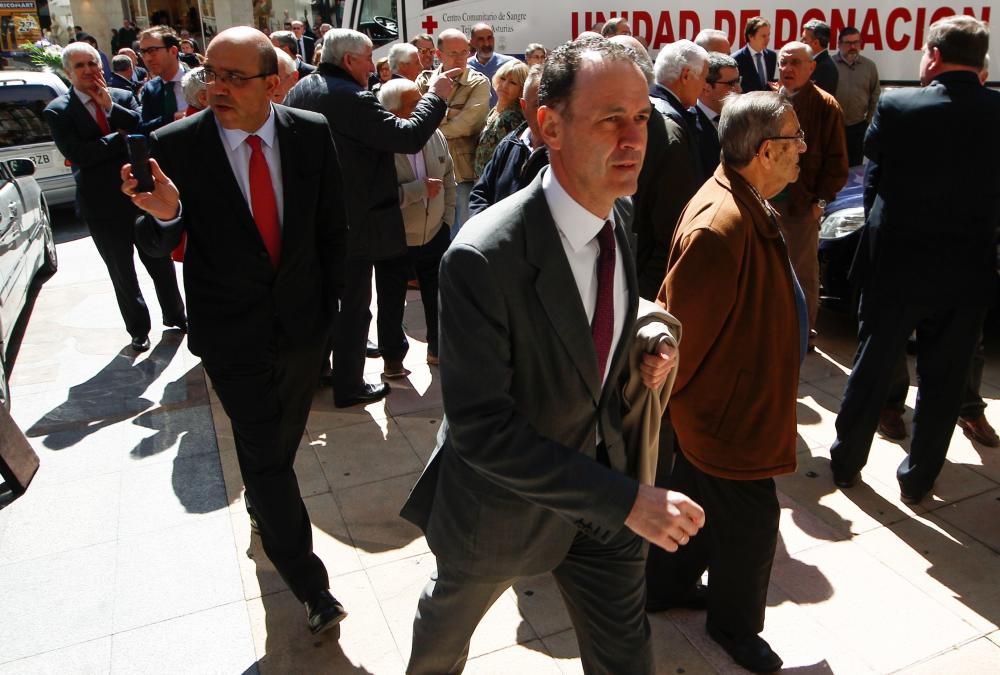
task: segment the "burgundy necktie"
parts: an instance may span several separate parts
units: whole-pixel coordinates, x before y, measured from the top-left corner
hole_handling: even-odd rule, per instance
[[[100,105],[93,99],[90,101],[94,108],[96,113],[96,121],[101,130],[103,136],[111,133],[110,126],[106,114]]]
[[[280,263],[281,243],[281,236],[276,199],[268,164],[261,147],[261,138],[255,135],[249,135],[246,140],[252,150],[249,165],[249,177],[251,196],[251,205],[254,219],[271,260],[272,266],[276,269]]]
[[[600,248],[597,265],[598,291],[592,325],[592,333],[598,365],[599,377],[603,380],[608,359],[610,354],[614,332],[614,284],[616,257],[616,249],[614,227],[610,221],[606,221],[597,237]]]

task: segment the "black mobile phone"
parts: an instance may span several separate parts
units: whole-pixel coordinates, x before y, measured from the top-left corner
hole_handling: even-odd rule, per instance
[[[137,192],[152,192],[154,188],[154,181],[150,169],[148,149],[145,136],[140,134],[131,134],[126,137],[126,142],[129,159],[132,166],[131,172],[138,182]]]

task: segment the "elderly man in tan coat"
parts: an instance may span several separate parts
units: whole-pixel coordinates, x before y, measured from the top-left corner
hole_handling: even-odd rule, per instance
[[[462,32],[455,29],[448,29],[440,33],[437,42],[437,55],[441,64],[437,70],[423,72],[416,82],[421,92],[426,93],[430,81],[439,73],[453,69],[461,69],[461,74],[454,78],[455,87],[448,101],[448,112],[440,127],[448,143],[453,161],[457,192],[456,215],[450,232],[453,239],[468,217],[469,198],[476,179],[474,161],[479,135],[484,127],[490,108],[491,84],[485,76],[468,67],[470,48],[469,40]]]
[[[446,140],[441,131],[437,129],[419,154],[395,154],[395,165],[399,188],[399,196],[406,234],[409,255],[419,284],[426,324],[427,364],[438,365],[438,271],[441,258],[449,246],[451,224],[455,213],[456,185],[452,161]],[[414,83],[405,79],[394,79],[385,83],[380,89],[378,96],[382,106],[400,118],[408,119],[421,99],[420,91]]]
[[[799,363],[805,353],[807,322],[804,298],[794,276],[770,199],[799,176],[799,158],[806,148],[792,104],[775,92],[753,92],[726,101],[719,127],[723,163],[686,206],[675,231],[665,279],[656,300],[684,325],[685,339],[669,409],[679,445],[668,488],[693,496],[705,508],[707,528],[688,546],[672,555],[652,545],[647,566],[648,610],[679,606],[707,608],[707,632],[742,666],[754,672],[772,672],[783,662],[758,634],[763,629],[768,583],[778,535],[779,509],[773,477],[796,470],[796,403]],[[710,573],[707,592],[697,584],[706,567]]]

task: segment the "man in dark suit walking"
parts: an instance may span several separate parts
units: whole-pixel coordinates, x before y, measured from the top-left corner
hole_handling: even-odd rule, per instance
[[[183,117],[187,107],[182,87],[183,72],[178,56],[180,41],[174,30],[166,26],[155,26],[143,31],[140,35],[140,52],[149,71],[150,79],[144,86],[141,93],[142,107],[142,122],[140,126],[141,132],[148,135],[153,131]]]
[[[833,96],[836,96],[839,77],[839,71],[828,50],[831,33],[830,25],[816,19],[812,19],[803,26],[801,37],[801,41],[810,47],[814,55],[815,69],[812,76],[812,80],[817,86]]]
[[[306,27],[303,21],[296,20],[291,22],[291,30],[295,37],[297,45],[297,52],[301,57],[304,62],[311,65],[313,61],[315,45],[315,41],[313,37],[306,35]]]
[[[135,224],[140,243],[151,253],[167,255],[186,233],[184,272],[190,308],[190,350],[200,356],[231,422],[247,499],[265,551],[297,599],[305,604],[309,628],[314,634],[338,624],[347,614],[330,593],[327,569],[312,550],[311,524],[292,468],[317,383],[317,370],[341,287],[345,239],[345,222],[339,163],[327,125],[320,116],[271,104],[278,83],[276,52],[265,35],[246,26],[220,32],[209,46],[202,76],[208,86],[209,110],[153,134],[155,191],[138,194],[128,165],[121,170],[122,188],[147,215]]]
[[[637,483],[636,453],[623,442],[619,380],[628,357],[638,302],[637,284],[625,227],[614,210],[615,199],[634,193],[646,143],[646,121],[651,111],[646,79],[632,51],[616,43],[591,41],[565,44],[549,55],[539,88],[539,127],[552,162],[529,186],[470,220],[445,255],[441,267],[441,371],[445,413],[435,452],[401,513],[420,526],[437,558],[437,570],[419,600],[408,673],[458,673],[464,668],[472,631],[495,600],[520,577],[551,571],[566,600],[586,672],[653,673],[649,626],[643,608],[644,537],[672,551],[687,543],[704,522],[701,509],[683,495]],[[671,347],[643,358],[644,382],[652,388],[663,382],[674,362]]]
[[[865,464],[896,362],[914,328],[918,339],[917,367],[919,386],[910,452],[896,471],[903,503],[918,504],[931,490],[942,467],[960,409],[965,382],[996,281],[995,245],[1000,221],[1000,167],[995,160],[1000,152],[1000,93],[981,86],[978,75],[988,51],[989,33],[985,23],[967,16],[951,16],[930,26],[920,65],[921,89],[899,89],[882,94],[865,140],[865,154],[879,169],[869,174],[875,196],[853,269],[862,284],[858,351],[836,423],[837,438],[830,451],[834,482],[843,489],[855,485]],[[947,132],[947,142],[915,143],[914,139],[939,139]]]
[[[85,42],[70,44],[62,53],[63,69],[69,76],[72,86],[69,92],[53,100],[43,112],[59,151],[74,165],[78,198],[82,214],[98,250],[107,267],[126,328],[132,339],[131,348],[138,352],[149,350],[150,316],[137,279],[134,262],[134,238],[132,227],[137,210],[119,191],[119,170],[127,156],[122,132],[136,131],[139,124],[139,108],[131,92],[120,89],[109,88],[104,80],[98,52]],[[140,249],[139,256],[153,280],[165,325],[186,330],[186,318],[171,259],[151,258]]]
[[[700,155],[703,169],[707,175],[713,174],[720,162],[721,147],[718,135],[718,126],[724,102],[729,95],[741,93],[740,76],[735,60],[726,54],[715,52],[708,52],[708,72],[705,79],[705,83],[696,105]]]
[[[732,55],[736,61],[740,72],[742,89],[744,92],[755,91],[765,91],[770,89],[770,83],[775,81],[775,73],[777,62],[777,53],[767,47],[770,39],[771,29],[770,23],[764,17],[758,16],[750,19],[747,23],[743,34],[747,44]]]

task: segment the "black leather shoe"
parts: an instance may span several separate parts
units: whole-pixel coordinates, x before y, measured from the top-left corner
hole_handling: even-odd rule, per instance
[[[733,659],[736,663],[752,672],[759,673],[768,673],[778,671],[783,664],[782,659],[774,652],[766,641],[756,634],[735,638],[708,623],[707,628],[709,636],[721,646]]]
[[[647,597],[646,612],[654,613],[676,608],[681,608],[697,610],[703,610],[707,609],[708,599],[708,586],[698,583],[687,593],[683,596],[677,599],[655,600]]]
[[[849,476],[842,476],[834,472],[833,475],[833,482],[838,488],[847,489],[856,486],[860,481],[861,476],[859,471]]]
[[[131,346],[132,350],[138,353],[144,352],[150,349],[150,342],[147,335],[141,336],[133,337],[131,341]]]
[[[366,358],[370,358],[374,359],[381,358],[382,355],[379,346],[371,340],[368,339],[366,349]]]
[[[928,491],[920,492],[912,492],[908,491],[901,486],[900,487],[900,499],[902,503],[912,506],[920,503],[927,495]]]
[[[178,330],[183,333],[187,333],[188,329],[187,322],[185,318],[180,318],[178,319],[164,320],[164,325],[170,328],[174,328]]]
[[[389,383],[373,384],[366,383],[361,390],[353,395],[341,398],[334,396],[334,403],[336,408],[344,408],[362,404],[370,404],[378,401],[384,398],[390,391]]]
[[[340,602],[335,599],[328,590],[323,590],[314,597],[304,603],[307,615],[309,629],[312,634],[318,634],[335,627],[349,615]],[[339,626],[336,631],[339,633]]]

